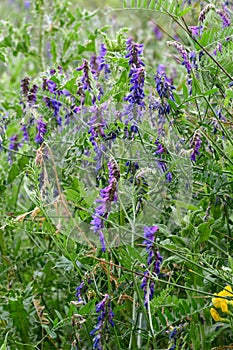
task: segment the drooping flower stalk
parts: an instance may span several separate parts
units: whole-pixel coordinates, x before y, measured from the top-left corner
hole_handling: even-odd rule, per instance
[[[192,67],[189,59],[187,50],[183,47],[183,45],[175,41],[174,42],[170,41],[167,42],[168,46],[172,46],[176,48],[179,52],[181,55],[183,59],[182,65],[184,65],[186,69],[188,74],[192,73],[191,72],[191,69]]]
[[[217,9],[216,12],[221,18],[222,20],[222,28],[225,28],[230,26],[231,25],[231,21],[228,14],[224,10],[220,9]]]
[[[104,225],[105,220],[107,219],[111,209],[112,202],[116,202],[118,197],[117,193],[118,189],[118,182],[120,174],[116,161],[111,157],[108,163],[109,177],[109,182],[108,180],[109,185],[103,189],[100,190],[100,198],[96,199],[96,203],[100,203],[100,205],[95,209],[95,213],[93,214],[91,223],[93,231],[99,235],[100,243],[101,243],[102,251],[105,252],[106,250],[106,245],[103,231]]]
[[[214,5],[212,4],[207,4],[201,11],[199,15],[199,16],[198,20],[202,23],[203,23],[205,19],[207,14],[210,10],[214,10],[215,11],[216,9]]]
[[[162,262],[162,258],[158,250],[156,250],[155,245],[156,232],[159,230],[159,226],[154,226],[150,227],[146,226],[144,228],[144,237],[145,239],[143,243],[144,244],[146,245],[146,250],[148,254],[147,263],[147,268],[144,274],[140,288],[143,289],[144,293],[144,304],[146,308],[147,309],[148,309],[148,305],[150,300],[152,300],[154,293],[155,282],[152,280],[148,278],[150,276],[154,274],[158,275],[160,272],[160,267]]]
[[[106,337],[109,332],[109,328],[110,324],[113,328],[114,326],[114,322],[113,320],[114,314],[112,310],[110,296],[106,293],[103,299],[103,300],[96,305],[96,311],[99,315],[98,316],[98,321],[95,327],[90,333],[91,336],[94,336],[93,341],[93,349],[99,350],[103,350],[103,344],[106,343]]]

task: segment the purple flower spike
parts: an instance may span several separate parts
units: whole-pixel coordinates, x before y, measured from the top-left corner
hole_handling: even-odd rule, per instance
[[[105,59],[106,53],[107,55],[107,50],[105,44],[101,44],[100,50],[100,54],[98,58],[97,57],[97,61],[99,65],[99,71],[102,71],[102,69],[105,73],[105,78],[107,78],[109,73],[110,73],[110,68],[109,64],[106,64]]]
[[[35,141],[37,144],[41,144],[43,142],[45,133],[46,133],[47,129],[47,124],[43,121],[42,117],[38,120],[37,121],[37,129],[38,131],[35,138]]]
[[[201,145],[202,142],[201,141],[200,137],[197,135],[195,138],[194,142],[192,142],[193,144],[193,148],[190,158],[192,161],[196,162],[196,156],[200,154],[199,152]]]
[[[94,232],[99,234],[99,237],[103,252],[106,252],[106,247],[103,230],[104,226],[104,222],[108,217],[109,213],[111,210],[111,202],[116,202],[117,200],[118,181],[120,176],[119,170],[117,164],[113,158],[111,158],[108,164],[109,174],[109,185],[103,189],[100,190],[100,198],[96,199],[95,203],[101,203],[97,208],[96,206],[95,212],[92,217],[91,225]]]
[[[158,67],[157,73],[155,77],[156,85],[156,89],[160,98],[161,98],[162,101],[165,97],[174,101],[174,97],[172,93],[172,90],[176,88],[172,85],[171,86],[170,80],[166,75],[165,71],[164,66],[160,65]]]
[[[181,55],[183,59],[182,65],[184,65],[185,66],[188,73],[189,75],[191,72],[191,64],[189,60],[188,54],[184,47],[179,43],[177,42],[170,42],[169,40],[168,44],[169,46],[173,46],[174,47],[178,50]]]
[[[20,130],[23,131],[23,137],[22,141],[27,141],[25,142],[29,141],[29,137],[27,129],[27,126],[24,124]]]
[[[30,79],[29,77],[26,77],[22,79],[21,82],[21,89],[22,93],[26,98],[27,96],[29,91],[29,87]]]
[[[38,87],[35,83],[30,90],[27,97],[28,97],[29,106],[30,104],[31,106],[35,104],[36,102],[37,97],[36,94],[38,90]]]
[[[18,136],[17,134],[13,136],[10,139],[11,143],[10,141],[9,150],[11,150],[18,151],[21,146],[22,148],[22,144],[18,141]]]
[[[163,36],[163,34],[159,27],[156,25],[155,25],[153,29],[153,31],[157,40],[161,40]]]
[[[221,17],[222,21],[222,28],[225,28],[230,26],[231,25],[231,21],[227,13],[223,10],[216,10],[216,13]]]
[[[146,245],[146,250],[148,254],[147,264],[148,266],[144,274],[140,288],[143,289],[144,293],[144,304],[147,310],[149,301],[153,299],[155,285],[154,281],[148,278],[150,276],[150,272],[151,268],[153,268],[151,272],[156,274],[157,276],[160,272],[160,267],[162,262],[162,258],[159,252],[155,248],[154,243],[155,245],[155,235],[159,228],[158,226],[154,226],[150,227],[146,226],[144,228],[144,235],[145,239],[143,243],[144,244]]]
[[[132,105],[137,105],[143,107],[144,107],[144,96],[145,98],[144,89],[144,82],[145,78],[144,67],[145,64],[142,61],[140,57],[142,55],[143,51],[143,45],[141,44],[134,43],[130,38],[127,42],[127,46],[128,54],[124,57],[129,58],[129,64],[131,67],[129,75],[131,87],[130,90],[130,94],[126,97],[123,99],[127,101]]]
[[[91,91],[91,84],[89,76],[90,67],[89,69],[88,61],[84,59],[83,64],[78,68],[75,69],[78,71],[83,71],[83,76],[81,77],[82,87],[84,91],[87,90]]]
[[[81,295],[81,292],[84,287],[84,282],[82,282],[76,289],[76,296],[78,299],[78,303],[81,304],[85,304],[85,301],[83,299]]]
[[[114,322],[113,320],[114,314],[111,307],[110,297],[107,293],[102,300],[102,301],[97,304],[96,305],[96,311],[99,315],[98,317],[98,321],[95,327],[90,333],[91,336],[94,336],[93,341],[93,349],[99,350],[103,350],[103,344],[106,343],[106,339],[109,332],[109,326],[110,324],[113,328],[114,326]]]

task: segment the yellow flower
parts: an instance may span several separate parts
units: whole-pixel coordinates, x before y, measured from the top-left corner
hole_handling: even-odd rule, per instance
[[[226,299],[215,297],[217,298],[212,298],[212,302],[214,307],[218,309],[220,309],[223,311],[221,312],[228,313],[228,308],[227,301]]]
[[[233,294],[231,286],[226,286],[222,291],[214,295],[220,296],[221,298],[217,297],[212,298],[212,302],[214,307],[218,309],[218,308],[222,310],[222,312],[226,313],[230,313],[230,311],[228,309],[228,305],[233,305],[233,300],[231,300],[225,299],[221,297],[233,297]]]
[[[220,322],[218,321],[223,322],[229,322],[229,320],[224,318],[221,318],[218,312],[213,308],[211,308],[210,311],[211,315],[215,322]]]
[[[231,297],[232,300],[225,299],[227,302],[227,304],[232,305],[233,305],[233,292],[231,286],[226,286],[223,291],[219,292],[218,295],[221,296]]]

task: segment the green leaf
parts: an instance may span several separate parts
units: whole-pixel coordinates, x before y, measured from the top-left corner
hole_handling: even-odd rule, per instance
[[[4,343],[2,345],[0,349],[1,350],[7,350],[7,341],[8,333],[10,332],[8,332],[5,337]]]
[[[9,183],[13,182],[16,177],[18,176],[19,172],[19,168],[17,164],[13,163],[8,175],[8,179],[7,182]]]
[[[61,269],[65,271],[69,271],[73,269],[73,263],[68,259],[64,256],[63,255],[56,261],[55,266],[56,268]]]
[[[213,94],[217,92],[218,92],[218,88],[214,88],[212,89],[207,91],[202,94],[205,96],[212,95]]]
[[[177,13],[179,14],[176,14],[180,17],[182,17],[183,16],[191,10],[193,9],[193,7],[189,7],[185,9]]]
[[[54,40],[51,42],[51,46],[50,51],[52,55],[52,59],[54,64],[56,64],[57,58],[57,48],[56,43]]]
[[[167,324],[166,319],[162,313],[158,308],[156,311],[156,312],[160,321],[163,326],[166,326]]]
[[[198,227],[199,237],[198,242],[200,243],[208,240],[212,232],[212,228],[210,226],[214,221],[213,217],[212,219],[207,222],[201,223]]]

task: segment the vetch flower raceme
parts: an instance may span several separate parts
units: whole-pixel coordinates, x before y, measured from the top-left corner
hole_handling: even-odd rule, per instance
[[[27,126],[24,124],[20,130],[21,131],[23,132],[23,136],[22,141],[27,141],[25,142],[29,141],[29,137],[27,129]]]
[[[105,78],[107,78],[109,73],[110,73],[110,68],[109,64],[106,63],[106,61],[105,57],[107,53],[107,50],[105,44],[101,44],[100,50],[100,54],[97,59],[98,65],[99,65],[98,70],[101,71],[103,70],[105,74]]]
[[[167,182],[171,182],[172,180],[172,173],[167,171],[167,165],[165,161],[163,159],[163,154],[165,153],[165,149],[161,143],[160,144],[159,140],[156,140],[155,143],[157,146],[157,150],[155,151],[155,155],[159,155],[159,160],[158,158],[157,163],[158,167],[162,173],[166,174],[166,180]]]
[[[193,139],[192,143],[193,149],[191,153],[190,159],[195,162],[196,162],[196,156],[200,154],[199,149],[200,151],[201,146],[201,142],[202,143],[199,135],[196,135]]]
[[[22,93],[26,98],[27,96],[29,91],[29,87],[30,79],[29,77],[26,77],[22,79],[21,82],[21,89]]]
[[[124,57],[129,58],[130,73],[129,71],[130,85],[131,85],[130,89],[130,93],[123,99],[129,103],[123,115],[128,115],[128,119],[126,120],[126,124],[133,119],[135,123],[139,120],[142,114],[142,110],[145,108],[144,97],[145,97],[144,90],[145,72],[144,67],[145,65],[141,59],[141,56],[143,52],[143,45],[141,44],[134,43],[131,38],[127,40],[127,48],[128,54]]]
[[[38,120],[37,121],[37,130],[38,130],[35,138],[35,142],[39,144],[43,142],[45,133],[47,132],[47,124],[43,121],[42,117]]]
[[[161,100],[163,100],[165,97],[174,101],[174,97],[172,92],[175,88],[171,83],[169,78],[166,76],[165,69],[163,65],[159,65],[157,71],[157,73],[155,77],[156,85],[156,89]]]
[[[168,350],[174,350],[178,348],[182,348],[183,343],[182,336],[182,331],[183,331],[187,324],[180,324],[180,325],[173,327],[174,326],[170,326],[170,331],[168,331],[166,332],[170,335],[169,336]]]
[[[146,250],[148,254],[147,263],[148,267],[144,273],[144,276],[141,283],[140,288],[143,289],[144,293],[144,304],[146,308],[147,310],[150,299],[151,301],[154,295],[155,282],[149,278],[147,277],[151,276],[150,271],[152,272],[152,277],[154,272],[157,276],[160,272],[160,267],[162,262],[162,258],[158,250],[155,249],[155,235],[159,228],[158,226],[154,226],[150,227],[146,226],[144,228],[144,235],[145,239],[143,243],[144,244],[146,245]]]
[[[114,323],[113,319],[114,315],[111,306],[110,296],[106,293],[103,299],[103,300],[96,305],[96,311],[99,315],[98,317],[98,321],[95,327],[90,333],[91,336],[95,336],[93,338],[93,349],[99,350],[103,350],[103,344],[106,343],[106,337],[109,332],[109,326],[110,324],[113,328],[114,327]]]
[[[84,287],[84,282],[82,282],[76,289],[76,296],[78,299],[78,304],[85,304],[85,302],[82,297],[81,292]]]
[[[62,108],[62,103],[56,99],[50,98],[48,97],[44,97],[44,101],[45,101],[47,107],[53,110],[54,114],[54,117],[56,117],[57,123],[59,125],[63,124],[62,123],[62,119],[59,113],[60,111],[61,106]]]
[[[95,203],[100,203],[100,205],[95,209],[95,213],[93,214],[91,223],[92,229],[95,233],[98,233],[103,252],[107,251],[106,250],[106,246],[105,239],[103,231],[104,226],[104,222],[107,218],[111,209],[111,203],[116,202],[118,197],[117,194],[118,186],[118,182],[120,175],[119,171],[118,166],[114,159],[111,157],[108,163],[109,175],[109,185],[103,189],[100,190],[100,198],[96,199]]]
[[[176,48],[180,53],[183,59],[182,66],[183,64],[186,68],[188,74],[192,73],[191,72],[191,64],[188,55],[187,51],[180,43],[176,42],[174,42],[168,41],[167,44]]]
[[[199,16],[198,20],[202,23],[203,23],[206,17],[207,13],[211,10],[216,10],[215,6],[213,4],[209,4],[205,6],[200,13]]]
[[[10,138],[10,142],[9,149],[10,151],[14,151],[16,152],[22,147],[22,143],[17,139],[19,139],[19,135],[17,134],[15,135]],[[8,159],[9,163],[12,164],[12,152],[9,152]]]
[[[98,173],[101,168],[102,164],[102,157],[103,153],[105,150],[105,146],[103,142],[100,142],[105,138],[105,134],[104,130],[106,127],[106,122],[104,116],[104,112],[106,111],[107,107],[107,103],[103,103],[103,104],[99,106],[95,105],[92,107],[90,107],[90,110],[93,115],[91,119],[88,123],[90,126],[88,132],[90,135],[89,141],[90,140],[94,148],[96,155],[94,159],[96,162],[96,174]]]
[[[222,21],[222,28],[225,28],[230,26],[231,25],[231,21],[227,13],[223,10],[218,9],[217,11],[216,9],[216,13],[221,17]]]
[[[83,63],[80,67],[76,68],[77,71],[83,71],[83,76],[81,78],[82,85],[82,89],[85,91],[86,90],[91,90],[91,84],[89,74],[90,68],[87,60],[85,59],[84,58]]]
[[[28,98],[29,105],[31,105],[31,106],[35,104],[37,99],[37,98],[36,94],[38,90],[38,87],[35,83],[30,90],[29,90],[27,98]]]

